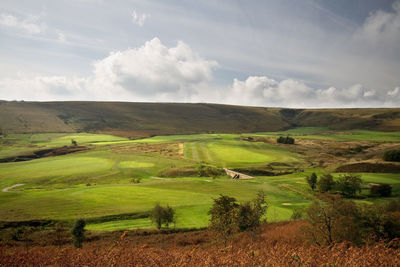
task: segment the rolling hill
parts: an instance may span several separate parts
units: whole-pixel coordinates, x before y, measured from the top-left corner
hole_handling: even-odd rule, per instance
[[[143,137],[156,135],[204,133],[232,133],[276,131],[302,126],[323,126],[338,130],[363,129],[387,131],[400,130],[400,108],[382,109],[301,109],[271,108],[225,105],[216,104],[158,103],[104,102],[5,102],[0,102],[0,128],[3,132],[12,133],[84,132],[109,133],[117,135],[131,137]]]

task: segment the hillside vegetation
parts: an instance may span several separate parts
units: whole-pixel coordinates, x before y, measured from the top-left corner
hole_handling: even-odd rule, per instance
[[[400,109],[292,109],[268,108],[210,104],[160,103],[99,102],[15,102],[0,102],[0,129],[8,133],[34,133],[87,132],[106,133],[129,137],[143,137],[155,135],[204,133],[235,133],[277,131],[301,126],[314,127],[329,127],[336,130],[363,129],[386,131],[400,130]]]

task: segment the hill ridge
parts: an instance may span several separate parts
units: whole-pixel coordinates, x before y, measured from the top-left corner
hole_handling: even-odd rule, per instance
[[[6,102],[0,102],[0,128],[3,132],[12,133],[80,132],[87,132],[110,133],[123,136],[138,137],[173,134],[216,133],[235,133],[277,131],[303,126],[312,127],[327,127],[337,130],[363,129],[387,131],[400,131],[400,108],[346,108],[324,109],[306,109],[259,107],[206,103],[167,103],[145,102],[69,101],[39,102]]]

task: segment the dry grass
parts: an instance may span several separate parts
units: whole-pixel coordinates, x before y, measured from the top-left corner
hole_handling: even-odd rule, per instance
[[[105,237],[98,241],[86,243],[83,249],[76,249],[71,246],[56,247],[52,246],[24,248],[25,247],[0,247],[0,266],[400,266],[400,250],[389,247],[383,243],[379,243],[369,246],[357,247],[347,243],[338,244],[331,247],[320,247],[304,243],[300,238],[300,229],[304,222],[290,222],[288,223],[276,223],[263,226],[262,233],[258,239],[252,241],[247,234],[239,234],[225,247],[213,241],[212,234],[207,231],[200,231],[187,233],[159,234],[147,236],[133,235],[125,233],[118,238]]]

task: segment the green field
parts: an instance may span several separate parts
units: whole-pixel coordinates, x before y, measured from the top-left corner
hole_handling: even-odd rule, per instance
[[[147,214],[157,201],[163,205],[170,204],[177,212],[176,228],[205,227],[208,223],[207,212],[212,204],[213,199],[222,194],[233,196],[240,201],[250,201],[260,189],[265,191],[269,207],[267,215],[267,221],[289,220],[293,208],[301,208],[309,205],[314,196],[305,182],[304,177],[314,171],[322,174],[322,169],[308,169],[287,175],[258,177],[248,180],[232,180],[228,176],[210,177],[166,177],[161,175],[163,171],[173,168],[196,168],[200,164],[231,168],[257,166],[283,163],[301,167],[304,162],[304,155],[291,152],[283,147],[267,143],[245,141],[239,138],[248,135],[232,134],[206,134],[159,136],[135,140],[104,134],[11,134],[2,140],[0,158],[30,153],[38,149],[60,147],[71,144],[71,139],[77,140],[78,144],[88,147],[88,151],[53,157],[48,157],[20,162],[0,163],[0,189],[17,184],[25,184],[5,192],[0,192],[0,221],[19,221],[39,219],[64,220],[73,220],[80,217],[92,220],[87,229],[106,230],[143,228],[153,228],[148,218],[119,219],[116,215],[113,220],[96,222],[96,218],[108,215],[131,214]],[[263,136],[276,136],[289,133],[297,138],[329,138],[339,142],[343,140],[370,140],[392,142],[400,141],[399,133],[386,133],[367,131],[338,132],[327,135],[327,128],[300,128],[286,132],[262,133],[256,135]],[[387,183],[393,184],[393,196],[400,196],[400,178],[398,174],[363,174],[364,182]],[[141,182],[137,184],[131,182],[131,178],[141,177]],[[376,200],[367,198],[366,202]]]

